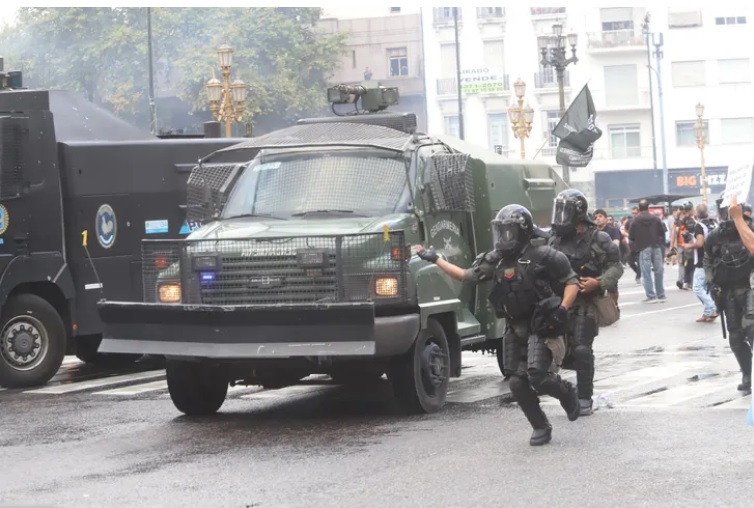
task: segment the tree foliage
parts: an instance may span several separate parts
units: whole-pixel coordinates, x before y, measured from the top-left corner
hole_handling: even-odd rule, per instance
[[[329,35],[320,31],[316,24],[321,14],[319,8],[153,8],[151,12],[154,69],[158,94],[169,90],[183,100],[191,112],[208,110],[204,84],[215,74],[220,78],[215,49],[222,44],[229,44],[234,48],[231,79],[240,78],[250,85],[246,107],[247,115],[253,116],[256,131],[266,131],[289,124],[302,116],[319,112],[325,105],[325,88],[344,50],[344,34]],[[23,70],[26,84],[31,87],[72,89],[82,93],[89,99],[141,124],[148,121],[148,91],[147,12],[146,8],[20,8],[18,22],[0,32],[0,46],[5,54],[7,66]]]

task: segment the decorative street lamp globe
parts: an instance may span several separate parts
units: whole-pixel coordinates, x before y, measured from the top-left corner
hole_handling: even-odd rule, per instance
[[[526,84],[520,79],[514,83],[514,87],[515,93],[518,98],[522,98],[525,94],[526,86]]]
[[[231,91],[232,97],[234,102],[238,103],[242,103],[245,101],[247,93],[247,86],[241,79],[236,79],[231,85]]]
[[[217,49],[217,53],[220,66],[224,68],[229,68],[232,64],[232,55],[233,51],[231,47],[227,44],[223,44]]]
[[[699,102],[696,106],[696,114],[698,117],[702,117],[704,112],[704,105],[700,103]]]
[[[221,99],[222,89],[222,83],[216,78],[212,78],[206,83],[206,87],[208,99],[212,102],[216,102]]]
[[[530,126],[533,121],[534,115],[534,110],[527,104],[523,111],[524,121],[526,124]]]

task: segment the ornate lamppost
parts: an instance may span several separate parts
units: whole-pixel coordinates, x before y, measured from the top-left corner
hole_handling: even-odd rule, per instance
[[[207,82],[206,89],[213,117],[217,121],[224,121],[225,125],[226,137],[231,137],[231,127],[233,121],[241,121],[245,106],[245,101],[247,93],[247,85],[240,79],[230,81],[233,49],[227,45],[222,45],[217,50],[217,54],[222,73],[222,82],[214,77]]]
[[[575,33],[563,34],[563,25],[558,23],[553,25],[553,34],[538,35],[538,46],[542,57],[540,63],[545,68],[549,66],[555,69],[556,73],[559,90],[560,116],[565,114],[564,72],[569,64],[579,62],[576,53],[576,47],[578,40],[578,35]],[[563,166],[563,177],[566,183],[570,183],[570,168]],[[572,57],[566,57],[566,47],[570,45]]]
[[[707,204],[707,183],[705,163],[704,154],[704,150],[706,139],[703,119],[704,107],[700,102],[696,106],[697,121],[695,127],[697,146],[700,150],[701,158],[701,163],[700,167],[701,171],[701,183],[703,202]]]
[[[520,79],[514,83],[514,89],[518,100],[516,105],[509,108],[508,113],[512,129],[516,138],[520,139],[520,145],[521,159],[525,159],[525,138],[528,137],[532,129],[532,124],[534,115],[534,111],[528,104],[524,107],[524,100],[526,84]]]

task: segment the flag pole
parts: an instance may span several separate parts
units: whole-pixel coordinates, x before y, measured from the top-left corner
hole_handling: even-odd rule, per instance
[[[535,154],[533,158],[535,160],[544,147],[549,140],[549,136],[547,136],[542,144]]]

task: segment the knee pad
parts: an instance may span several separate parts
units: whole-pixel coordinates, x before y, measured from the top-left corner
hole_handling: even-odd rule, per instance
[[[747,342],[746,331],[742,328],[730,331],[729,338],[729,343],[731,350],[735,352],[740,351],[747,352],[751,352],[751,348],[748,341]]]
[[[575,370],[592,370],[594,366],[594,357],[591,349],[583,345],[578,345],[573,348],[571,355],[572,355],[572,364]]]
[[[733,297],[727,295],[724,305],[724,310],[727,328],[731,335],[735,332],[742,329],[743,308],[742,310]]]
[[[544,373],[548,372],[553,360],[553,356],[544,339],[537,336],[530,336],[528,343],[528,356],[527,360],[528,366],[528,371],[531,379],[532,372],[540,372]]]
[[[512,332],[507,332],[503,337],[502,341],[503,353],[503,374],[507,376],[521,375],[525,372],[521,369],[522,353],[523,346],[520,342],[520,340],[516,334]]]
[[[584,346],[591,349],[594,339],[597,334],[597,326],[596,321],[593,317],[581,315],[577,315],[572,317],[573,325],[573,333],[572,338],[575,346]]]
[[[513,394],[519,393],[523,391],[527,388],[528,381],[523,377],[515,373],[511,375],[509,381],[509,385],[510,389]]]

